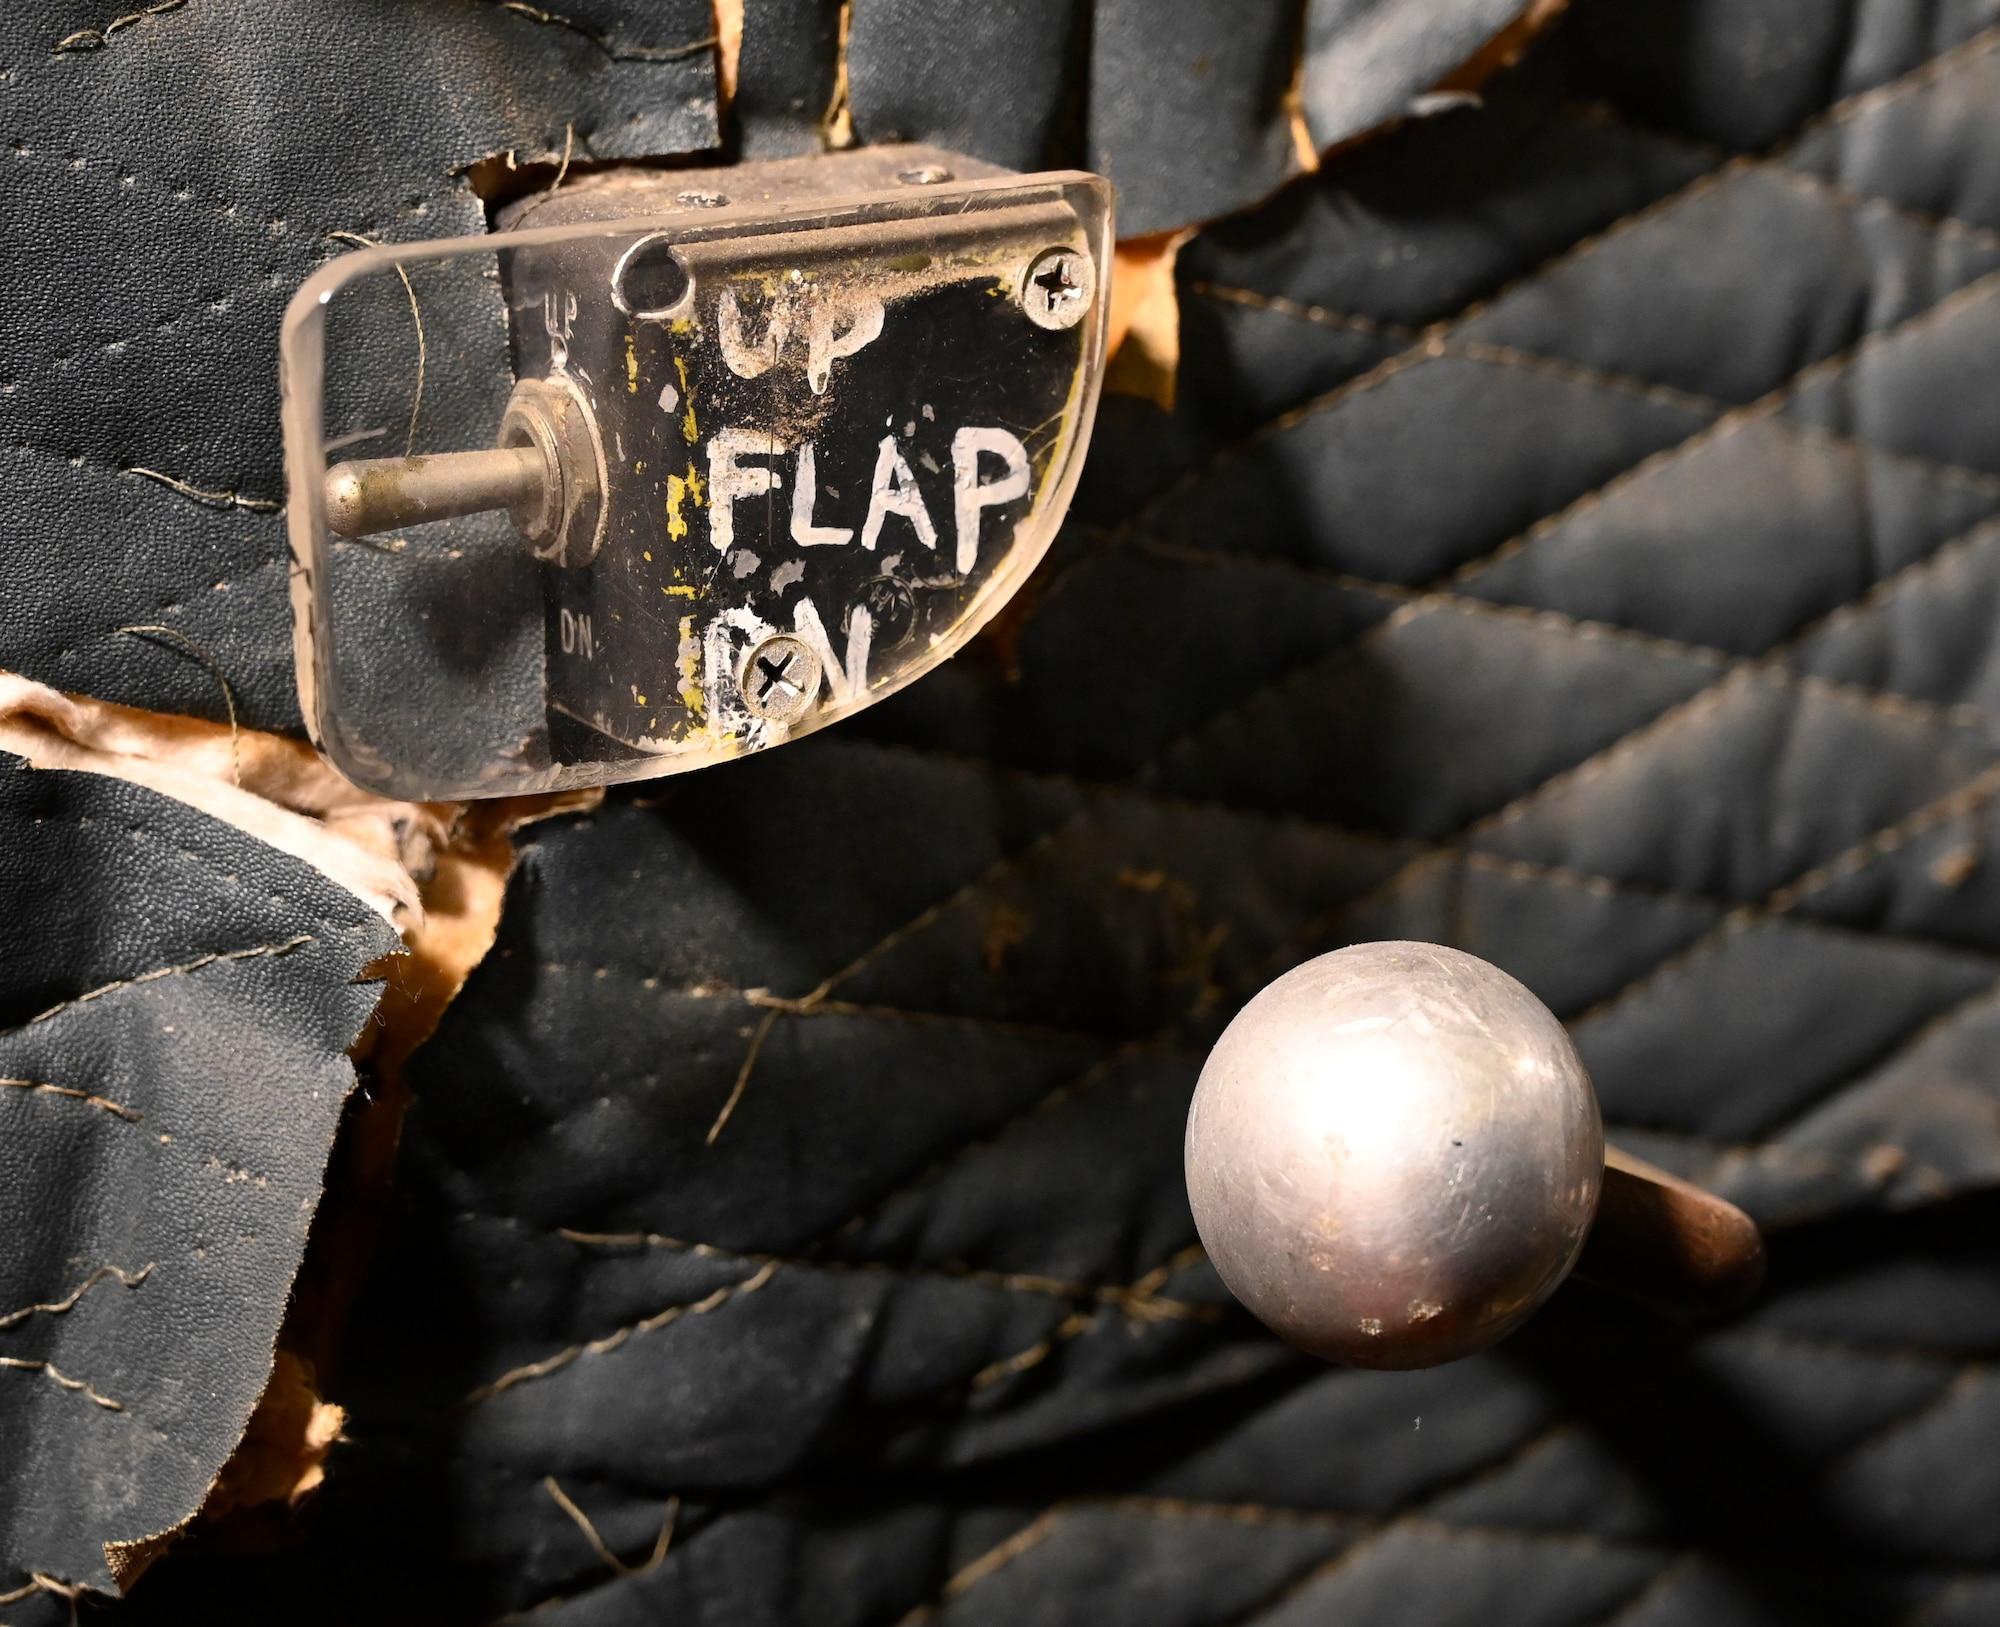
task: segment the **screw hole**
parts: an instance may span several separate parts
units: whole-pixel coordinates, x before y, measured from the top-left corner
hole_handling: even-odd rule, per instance
[[[633,244],[618,261],[611,278],[613,303],[624,313],[640,320],[662,320],[672,315],[686,304],[692,291],[692,277],[686,262],[665,234],[654,234]]]

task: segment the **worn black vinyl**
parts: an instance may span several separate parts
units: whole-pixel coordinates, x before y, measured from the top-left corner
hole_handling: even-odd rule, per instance
[[[745,0],[736,97],[732,110],[742,157],[750,159],[792,156],[819,150],[823,126],[832,115],[838,82],[841,0]]]
[[[855,136],[864,143],[921,140],[1023,171],[1075,165],[1083,70],[1090,41],[1090,7],[1073,0],[861,0],[852,7],[847,95]]]
[[[2000,1272],[1995,610],[2000,584],[2000,7],[1859,0],[1576,0],[1571,17],[1484,97],[1364,144],[1185,250],[1179,409],[1106,399],[1083,492],[1024,622],[835,733],[529,832],[496,947],[420,1056],[391,1224],[333,1387],[352,1419],[300,1545],[273,1554],[175,1553],[118,1610],[128,1621],[481,1621],[537,1607],[549,1623],[1559,1626],[2000,1621]],[[1255,986],[1313,952],[1390,935],[1451,941],[1523,977],[1573,1028],[1618,1141],[1732,1194],[1771,1227],[1770,1283],[1738,1319],[1682,1329],[1578,1284],[1494,1353],[1425,1374],[1342,1372],[1290,1354],[1233,1307],[1196,1248],[1179,1175],[1181,1117],[1207,1041]],[[41,1592],[0,1620],[60,1622],[68,1605]]]
[[[30,771],[16,758],[0,757],[0,913],[7,992],[0,1025],[0,1442],[0,1547],[15,1564],[110,1592],[115,1582],[105,1544],[129,1544],[182,1526],[234,1448],[271,1369],[273,1341],[319,1195],[328,1148],[355,1075],[344,1054],[380,994],[358,974],[397,941],[372,910],[301,862],[152,791],[93,774]]]

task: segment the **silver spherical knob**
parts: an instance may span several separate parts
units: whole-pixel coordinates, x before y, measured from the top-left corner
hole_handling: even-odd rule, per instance
[[[1300,966],[1262,990],[1228,1026],[1205,1065],[1190,1109],[1185,1146],[1187,1184],[1200,1237],[1224,1282],[1253,1313],[1292,1344],[1331,1360],[1377,1368],[1421,1368],[1476,1352],[1510,1333],[1544,1301],[1575,1264],[1597,1209],[1604,1172],[1604,1134],[1592,1085],[1564,1028],[1523,984],[1476,957],[1436,944],[1386,941],[1349,947]]]

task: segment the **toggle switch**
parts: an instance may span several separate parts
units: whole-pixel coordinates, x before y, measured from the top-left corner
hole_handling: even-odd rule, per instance
[[[338,537],[355,538],[496,508],[540,510],[549,476],[538,448],[509,446],[488,450],[345,463],[330,471],[326,479],[327,527]]]
[[[1522,1324],[1573,1270],[1672,1311],[1704,1315],[1740,1304],[1761,1281],[1763,1249],[1755,1223],[1727,1202],[1605,1145],[1594,1089],[1565,1029],[1527,988],[1483,960],[1438,944],[1389,942],[1356,945],[1309,961],[1268,985],[1229,1024],[1205,1064],[1188,1114],[1185,1175],[1198,1232],[1222,1280],[1251,1312],[1295,1346],[1328,1359],[1371,1368],[1418,1368],[1453,1360],[1489,1346]]]
[[[331,261],[293,299],[281,343],[297,664],[302,707],[316,744],[345,775],[376,792],[421,799],[522,793],[685,772],[802,737],[894,693],[958,651],[1020,588],[1055,536],[1081,467],[1104,365],[1112,220],[1109,183],[1075,171],[1023,176],[933,148],[906,145],[708,170],[609,169],[508,207],[490,236],[372,248]]]
[[[358,538],[493,510],[506,510],[526,547],[537,557],[575,566],[590,562],[601,543],[605,522],[602,446],[588,402],[569,380],[524,380],[516,386],[499,429],[499,445],[494,449],[345,462],[328,471],[323,487],[327,530],[342,538]]]

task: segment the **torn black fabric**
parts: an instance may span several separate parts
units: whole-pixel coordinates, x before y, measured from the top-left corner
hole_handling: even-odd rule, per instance
[[[0,905],[13,974],[0,1028],[0,1285],[0,1593],[39,1575],[108,1592],[137,1567],[135,1549],[189,1521],[236,1444],[271,1371],[273,1345],[354,1071],[345,1054],[380,991],[358,975],[397,940],[367,906],[297,860],[156,793],[96,774],[33,771],[9,758],[0,768]]]

